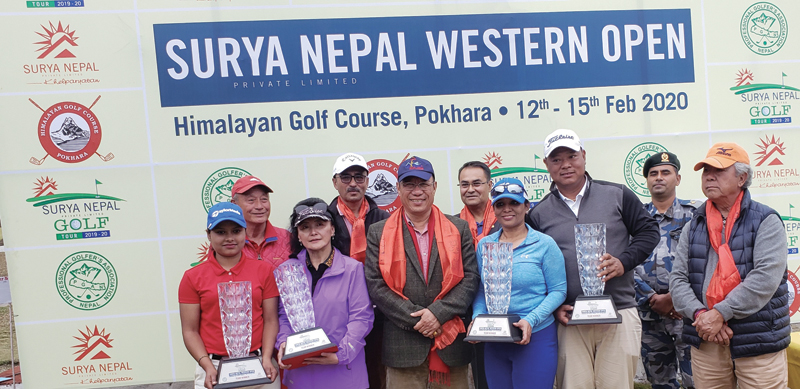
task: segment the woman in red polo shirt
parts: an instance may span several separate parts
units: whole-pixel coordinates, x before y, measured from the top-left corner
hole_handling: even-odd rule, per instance
[[[207,220],[207,235],[212,249],[204,262],[184,272],[179,288],[180,314],[183,338],[188,351],[198,363],[195,375],[195,388],[213,389],[216,384],[217,367],[221,358],[228,355],[223,337],[217,286],[220,282],[250,281],[253,305],[252,312],[252,334],[250,351],[260,355],[262,344],[266,344],[270,355],[278,330],[278,292],[272,272],[272,264],[243,256],[242,251],[246,238],[245,223],[240,206],[227,202],[214,205],[210,208]],[[268,387],[279,387],[278,372],[269,357],[261,362],[268,377],[275,381]]]

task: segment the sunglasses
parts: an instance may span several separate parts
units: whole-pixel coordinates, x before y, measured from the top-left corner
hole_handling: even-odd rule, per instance
[[[502,183],[504,184],[499,184],[492,188],[491,195],[493,198],[503,193],[518,194],[526,194],[525,188],[518,184],[512,183]]]

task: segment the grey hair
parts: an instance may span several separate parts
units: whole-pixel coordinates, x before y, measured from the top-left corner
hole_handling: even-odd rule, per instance
[[[736,171],[737,177],[743,174],[747,173],[747,178],[741,188],[743,190],[747,189],[752,183],[752,179],[754,174],[752,167],[748,164],[740,162],[735,162],[734,165]]]

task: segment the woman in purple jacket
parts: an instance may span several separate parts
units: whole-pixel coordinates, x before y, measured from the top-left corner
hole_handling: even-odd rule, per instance
[[[282,383],[291,389],[320,388],[349,388],[360,389],[369,387],[364,350],[365,338],[372,328],[374,316],[371,302],[369,298],[362,264],[343,254],[332,245],[334,229],[325,201],[317,198],[310,198],[297,203],[291,216],[291,227],[293,255],[284,264],[303,263],[311,292],[316,326],[321,327],[332,342],[338,346],[339,351],[305,359],[301,368],[284,371]],[[293,333],[284,306],[279,304],[279,331],[276,343],[280,368],[289,368],[282,361],[287,337]]]

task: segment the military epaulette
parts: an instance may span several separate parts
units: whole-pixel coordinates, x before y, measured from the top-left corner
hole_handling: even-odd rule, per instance
[[[680,205],[690,206],[696,209],[700,207],[703,203],[702,201],[696,200],[681,200],[679,199],[678,201]]]

